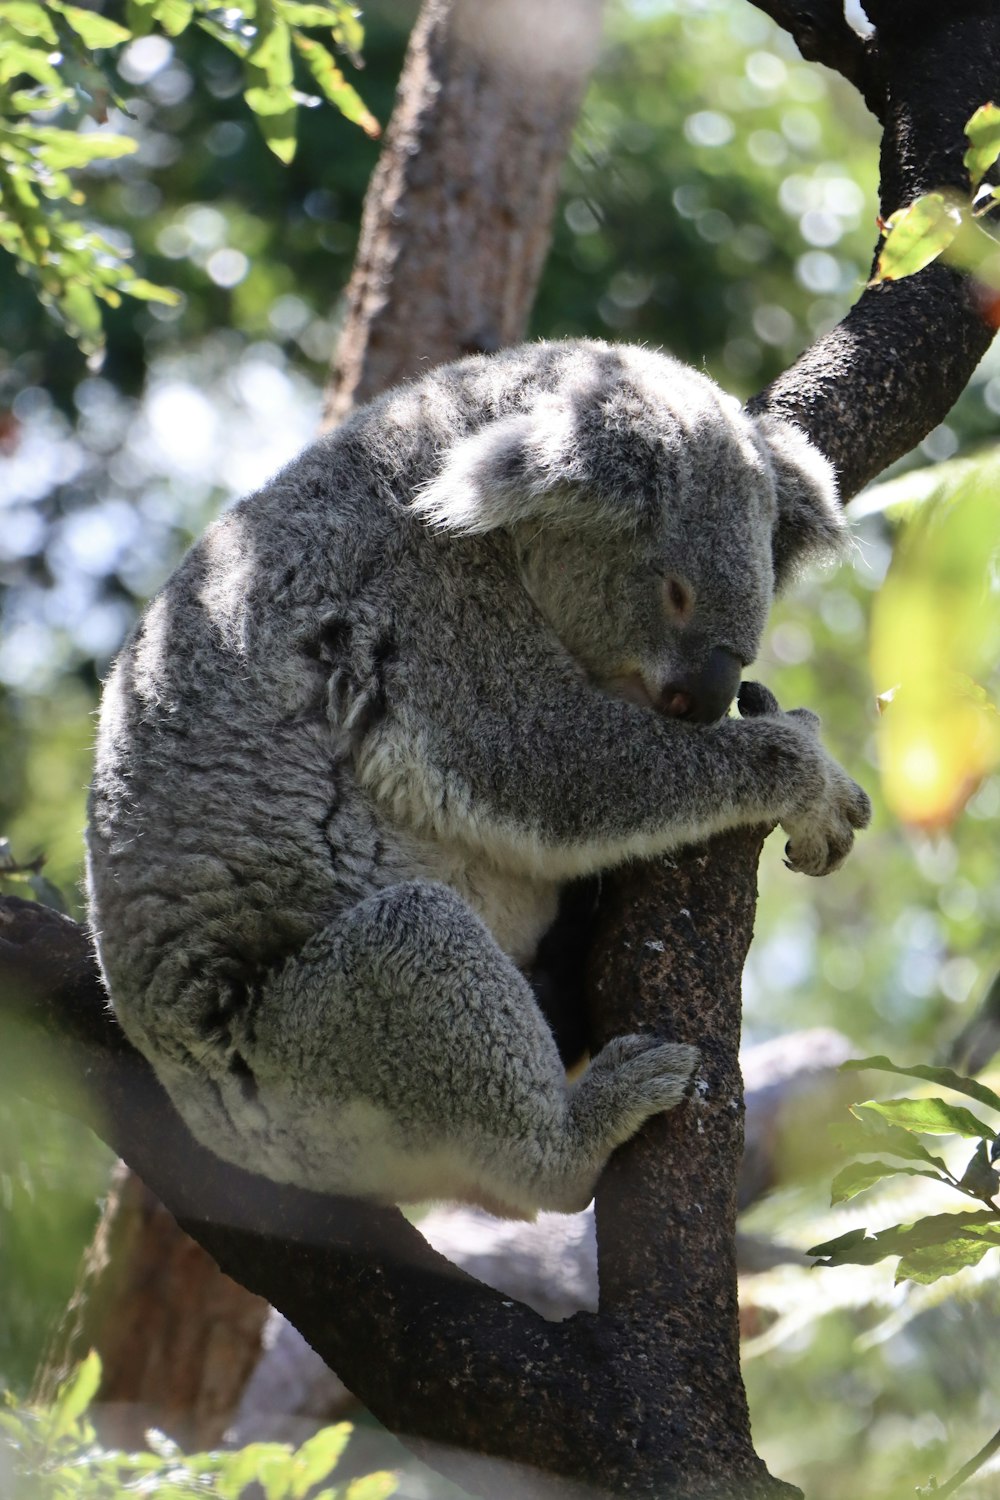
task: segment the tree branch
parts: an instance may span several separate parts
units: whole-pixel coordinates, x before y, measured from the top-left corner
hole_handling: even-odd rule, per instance
[[[873,47],[850,27],[845,18],[843,0],[749,0],[755,7],[761,10],[792,37],[805,60],[824,64],[856,86],[876,118],[883,119],[884,98],[878,77],[877,60]]]
[[[914,277],[867,288],[845,319],[748,404],[752,412],[770,411],[797,422],[836,466],[845,502],[893,461],[907,453],[948,414],[992,340],[996,327],[973,280],[937,261]],[[866,0],[866,11],[875,24],[877,72],[884,102],[880,197],[882,218],[926,192],[948,187],[966,193],[970,186],[963,162],[965,124],[979,105],[1000,96],[1000,14],[990,0],[918,0],[901,6],[897,0]]]
[[[670,989],[681,987],[677,1034],[697,1036],[707,1059],[706,1093],[622,1154],[601,1193],[603,1310],[555,1325],[470,1278],[435,1253],[399,1212],[280,1186],[221,1162],[192,1138],[145,1061],[129,1044],[111,1016],[86,936],[79,926],[45,908],[10,897],[0,902],[0,1018],[3,1081],[80,1113],[141,1177],[224,1271],[280,1309],[363,1402],[452,1478],[498,1500],[511,1494],[510,1464],[519,1465],[517,1493],[531,1500],[572,1493],[662,1495],[691,1500],[792,1496],[798,1492],[770,1478],[753,1452],[738,1373],[731,1243],[741,1126],[724,1052],[739,1020],[734,994],[752,929],[753,875],[761,835],[728,835],[674,866],[677,931],[670,934]],[[698,1125],[696,1153],[709,1156],[723,1214],[693,1209],[704,1192],[702,1159],[650,1203],[643,1191],[659,1174],[663,1148],[691,1156],[695,1107]],[[718,1322],[718,1295],[726,1304],[722,1344],[705,1355],[706,1326],[688,1327],[689,1316]],[[720,990],[715,941],[724,942],[729,983]],[[28,1066],[40,1045],[51,1055],[43,1073]],[[62,1078],[82,1079],[83,1097],[68,1096]],[[612,905],[605,922],[632,922],[626,910]],[[704,913],[695,930],[685,913]],[[484,1468],[477,1454],[503,1462]]]

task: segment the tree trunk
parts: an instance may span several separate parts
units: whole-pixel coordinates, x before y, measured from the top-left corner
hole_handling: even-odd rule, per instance
[[[548,246],[562,165],[599,39],[602,0],[427,0],[415,27],[385,145],[367,195],[357,259],[348,289],[346,322],[338,343],[326,403],[325,426],[336,425],[354,406],[427,367],[473,352],[490,351],[523,338]]]

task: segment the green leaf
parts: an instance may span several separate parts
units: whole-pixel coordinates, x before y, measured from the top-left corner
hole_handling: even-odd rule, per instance
[[[1000,1097],[995,1092],[976,1080],[960,1075],[950,1068],[919,1065],[904,1067],[895,1064],[886,1056],[878,1055],[861,1059],[847,1061],[841,1065],[841,1071],[853,1071],[868,1069],[890,1073],[901,1076],[918,1078],[964,1094],[991,1108],[1000,1111]]]
[[[962,210],[955,200],[940,193],[931,193],[918,198],[910,205],[893,213],[886,224],[886,238],[879,256],[873,283],[897,279],[914,274],[932,262],[955,238],[963,222]]]
[[[929,1284],[945,1276],[951,1275],[968,1266],[977,1264],[994,1245],[979,1237],[958,1237],[940,1244],[915,1249],[901,1258],[895,1276],[896,1284],[909,1280],[923,1284]]]
[[[50,1444],[70,1432],[96,1395],[101,1379],[101,1359],[93,1349],[60,1388],[46,1424],[46,1438]],[[100,316],[98,311],[97,320],[100,328]]]
[[[990,1211],[973,1213],[952,1213],[929,1216],[908,1225],[894,1225],[871,1236],[862,1227],[808,1250],[809,1255],[823,1258],[823,1263],[829,1265],[858,1264],[873,1264],[892,1255],[909,1256],[918,1250],[945,1245],[959,1239],[974,1239],[989,1245],[1000,1245],[1000,1214]]]
[[[1000,157],[1000,109],[996,104],[988,103],[980,107],[973,115],[964,130],[971,144],[962,159],[970,175],[973,189],[977,187],[988,170]]]
[[[950,1185],[949,1180],[936,1171],[923,1168],[906,1167],[881,1161],[872,1161],[851,1164],[838,1173],[831,1186],[831,1204],[835,1205],[848,1200],[889,1175],[909,1175],[930,1178]]]
[[[805,1252],[810,1256],[822,1259],[824,1264],[831,1266],[846,1264],[871,1264],[882,1258],[882,1253],[878,1251],[877,1240],[873,1237],[868,1237],[866,1229],[862,1227],[847,1232],[833,1239],[810,1248]]]
[[[331,31],[338,18],[337,12],[325,4],[313,3],[297,3],[297,0],[275,0],[276,7],[287,25],[309,28],[328,27]]]
[[[908,1160],[918,1160],[928,1163],[942,1173],[947,1174],[946,1164],[941,1157],[931,1154],[922,1143],[906,1131],[890,1124],[880,1115],[868,1111],[865,1105],[859,1104],[851,1107],[851,1112],[861,1129],[847,1129],[835,1132],[839,1144],[848,1150],[860,1153],[877,1150],[881,1154],[887,1153]]]
[[[293,1456],[291,1480],[288,1489],[289,1500],[301,1500],[318,1484],[332,1473],[340,1459],[353,1431],[352,1423],[342,1423],[325,1428],[304,1443]]]
[[[157,0],[154,9],[155,17],[168,36],[174,37],[180,35],[190,23],[194,12],[193,0]]]
[[[294,158],[296,147],[296,126],[297,110],[291,91],[252,88],[246,91],[245,96],[247,103],[256,114],[263,135],[273,153],[286,165]]]
[[[296,47],[304,59],[311,74],[327,99],[336,106],[347,119],[360,126],[369,137],[374,138],[380,134],[380,125],[353,87],[347,81],[330,54],[321,44],[295,31],[293,35]]]
[[[992,1199],[1000,1187],[1000,1174],[990,1162],[988,1149],[985,1141],[980,1141],[960,1180],[961,1187],[980,1198]]]
[[[63,88],[63,82],[56,68],[49,62],[47,52],[42,48],[13,42],[5,38],[3,46],[0,50],[0,86],[24,74],[34,78],[45,87],[57,91]]]
[[[117,159],[135,152],[139,143],[131,138],[97,130],[85,132],[69,131],[50,126],[16,125],[10,131],[32,146],[39,161],[52,170],[81,168],[98,159]]]
[[[348,1484],[345,1494],[345,1500],[386,1500],[397,1491],[399,1483],[399,1475],[386,1471],[377,1471],[365,1476],[358,1477]]]
[[[49,16],[43,6],[30,0],[4,0],[0,5],[0,22],[6,21],[21,35],[31,37],[39,37],[52,46],[58,45],[58,35]]]
[[[288,26],[272,9],[266,12],[261,8],[261,25],[257,42],[251,51],[248,60],[252,70],[259,70],[272,90],[289,90],[293,82],[293,67],[291,55],[291,34]]]
[[[69,25],[88,48],[96,50],[120,45],[132,39],[130,31],[113,21],[91,10],[66,3],[62,0],[48,0],[50,7],[63,15]]]
[[[889,1123],[897,1125],[905,1130],[929,1134],[958,1134],[965,1137],[995,1139],[996,1132],[965,1108],[951,1105],[938,1096],[924,1099],[905,1098],[883,1101],[866,1101],[864,1107],[882,1115]]]
[[[250,1444],[227,1458],[216,1480],[215,1489],[221,1500],[239,1500],[248,1486],[258,1483],[268,1492],[268,1483],[280,1477],[284,1486],[291,1469],[292,1451],[287,1445],[271,1443]]]
[[[160,286],[142,278],[136,277],[123,281],[120,286],[121,292],[137,299],[176,307],[181,301],[180,293],[172,288]]]

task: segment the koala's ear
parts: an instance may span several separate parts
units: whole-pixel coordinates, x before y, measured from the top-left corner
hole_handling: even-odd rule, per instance
[[[643,444],[627,429],[619,437],[600,415],[588,423],[588,412],[556,395],[542,395],[529,411],[498,419],[445,450],[439,473],[416,493],[410,508],[435,527],[471,536],[528,520],[551,521],[575,526],[598,525],[605,531],[635,527],[654,504],[652,488],[634,483],[621,455],[643,454]]]
[[[834,468],[797,426],[774,416],[765,415],[754,419],[769,463],[775,488],[777,507],[772,543],[776,588],[780,589],[801,565],[809,561],[837,555],[844,545],[845,527]]]
[[[540,474],[532,473],[531,455],[535,424],[530,414],[517,414],[496,421],[451,446],[445,452],[439,474],[418,491],[410,508],[436,528],[466,535],[480,534],[527,518],[537,511]]]

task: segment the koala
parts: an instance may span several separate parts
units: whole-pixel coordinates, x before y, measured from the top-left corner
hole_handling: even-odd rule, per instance
[[[621,862],[658,855],[733,826],[781,822],[792,868],[817,876],[837,867],[870,815],[866,795],[822,748],[812,714],[774,711],[741,718],[727,712],[758,649],[774,592],[800,563],[837,547],[842,531],[831,467],[793,425],[748,415],[705,376],[650,349],[572,340],[533,344],[444,366],[370,403],[210,527],[152,602],[114,665],[104,692],[87,833],[90,922],[114,1010],[196,1136],[220,1156],[281,1182],[387,1202],[460,1200],[515,1218],[584,1207],[611,1152],[653,1114],[678,1104],[697,1058],[694,1050],[647,1034],[615,1037],[568,1083],[536,974],[566,895]]]

